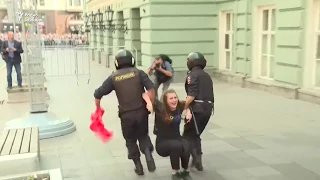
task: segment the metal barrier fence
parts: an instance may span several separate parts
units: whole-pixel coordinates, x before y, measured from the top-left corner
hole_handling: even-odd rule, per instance
[[[77,76],[77,84],[78,84],[80,76],[87,76],[89,84],[91,77],[91,61],[96,61],[97,63],[99,57],[100,62],[106,65],[107,68],[115,69],[114,64],[115,59],[114,55],[118,50],[126,48],[123,46],[103,46],[100,50],[102,51],[93,51],[97,49],[87,45],[69,46],[42,46],[41,49],[42,49],[43,65],[46,77],[52,77]],[[138,56],[136,48],[132,47],[131,50],[134,56],[137,60],[137,64],[139,64]],[[24,54],[21,55],[24,56]]]
[[[91,77],[90,62],[92,59],[91,47],[87,46],[78,46],[74,47],[70,46],[56,46],[50,47],[42,47],[42,56],[44,60],[43,64],[45,72],[46,77],[52,77],[73,76],[77,76],[77,80],[79,76],[88,75],[88,84]]]
[[[82,40],[80,43],[79,40],[67,39],[63,39],[61,40],[41,40],[41,46],[69,46],[67,45],[72,46],[85,45],[89,45],[89,42],[87,41]]]
[[[105,64],[107,68],[112,68],[112,69],[116,68],[114,66],[115,55],[117,51],[121,49],[125,49],[127,47],[125,46],[103,46],[101,49],[101,61],[106,61],[102,64]],[[127,49],[131,51],[133,56],[136,60],[137,65],[140,65],[141,63],[141,61],[139,57],[138,58],[138,53],[137,49],[133,46],[132,45],[131,49]]]

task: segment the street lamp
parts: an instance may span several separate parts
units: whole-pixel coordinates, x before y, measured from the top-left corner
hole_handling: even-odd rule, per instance
[[[111,25],[113,20],[114,11],[110,8],[110,6],[106,9],[105,13],[106,15],[106,19],[109,25]]]
[[[113,20],[114,11],[110,8],[110,5],[106,10],[105,12],[107,25],[103,25],[103,30],[107,29],[108,31],[113,32],[116,30],[119,30],[124,32],[124,34],[127,30],[127,28],[126,24],[117,26],[117,25],[112,24]]]
[[[96,17],[94,13],[93,12],[92,10],[90,17],[90,19],[91,25],[94,30],[95,27],[95,23],[94,25]]]
[[[93,24],[92,25],[93,19],[93,12],[90,12],[92,13],[88,15],[86,12],[83,17],[85,25],[84,27],[85,29],[86,34],[87,38],[86,36],[87,40],[89,38],[88,34],[90,31],[90,29],[89,20],[92,26]]]
[[[89,26],[88,22],[89,24],[89,17],[86,12],[83,17],[85,25],[85,32],[88,32],[86,33],[90,32]]]
[[[100,12],[100,10],[99,8],[97,14],[96,12],[97,20],[97,25],[98,23],[97,28],[98,29],[103,29],[103,13]]]
[[[128,29],[126,24],[121,25],[117,25],[113,24],[113,18],[114,12],[109,6],[106,10],[105,13],[105,17],[107,18],[104,18],[104,12],[103,14],[99,8],[96,14],[95,13],[94,15],[93,10],[90,15],[85,14],[83,17],[84,19],[86,30],[86,32],[90,32],[89,25],[88,23],[90,22],[91,24],[91,28],[94,29],[100,29],[104,31],[107,30],[111,32],[113,32],[116,30],[122,31],[125,33]]]

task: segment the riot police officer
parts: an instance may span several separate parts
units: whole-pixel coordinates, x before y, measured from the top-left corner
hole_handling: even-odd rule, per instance
[[[149,172],[152,172],[156,169],[154,160],[151,153],[152,153],[154,148],[148,134],[148,119],[149,113],[146,108],[146,104],[142,96],[146,89],[149,96],[153,103],[155,95],[153,84],[147,75],[142,71],[135,68],[135,60],[130,51],[122,49],[116,53],[115,62],[116,71],[106,79],[100,87],[94,92],[95,101],[97,108],[100,108],[100,102],[101,98],[115,90],[119,105],[119,115],[121,122],[122,133],[125,140],[128,151],[128,159],[132,159],[135,165],[135,173],[139,175],[144,175],[143,168],[140,159],[140,154],[139,149],[145,155]],[[139,147],[138,149],[137,140],[139,141]]]
[[[185,84],[185,88],[187,95],[185,109],[190,108],[193,116],[191,122],[185,124],[183,136],[187,138],[190,142],[191,146],[192,161],[198,171],[202,171],[203,169],[201,156],[202,156],[201,140],[200,136],[204,130],[213,112],[214,104],[214,100],[213,83],[210,75],[203,70],[206,66],[206,59],[201,53],[197,52],[193,52],[188,55],[187,64],[189,71],[186,80]]]

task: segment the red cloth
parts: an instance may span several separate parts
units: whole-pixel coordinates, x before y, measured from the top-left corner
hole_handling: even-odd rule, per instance
[[[100,139],[105,143],[111,140],[112,136],[113,136],[113,132],[112,131],[108,131],[104,126],[104,124],[102,119],[103,113],[104,115],[104,110],[102,109],[98,109],[93,113],[91,115],[91,123],[90,127],[91,131],[93,131],[99,138]]]

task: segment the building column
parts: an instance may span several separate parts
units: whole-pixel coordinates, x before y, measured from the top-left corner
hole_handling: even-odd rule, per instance
[[[99,47],[100,45],[99,51],[100,49],[99,56],[99,61],[100,65],[101,63],[105,64],[105,59],[106,58],[102,59],[102,53],[105,51],[104,46],[104,42],[105,44],[104,39],[104,32],[103,30],[99,30],[99,35],[100,43]]]
[[[96,43],[95,54],[95,58],[100,65],[101,61],[101,47],[102,49],[101,45],[101,41],[104,39],[101,39],[101,35],[99,34],[101,34],[101,30],[99,29],[97,29],[96,32]]]
[[[95,31],[96,30],[92,29],[90,35],[90,45],[92,49],[91,53],[92,53],[91,55],[92,57],[93,62],[95,59],[94,53],[95,45]]]
[[[104,50],[103,55],[104,59],[101,61],[105,61],[104,63],[106,68],[114,67],[113,66],[113,60],[112,55],[113,49],[112,45],[113,47],[113,41],[112,36],[113,32],[108,30],[107,30],[103,33],[104,37],[104,43],[103,48]]]
[[[141,38],[140,19],[140,9],[138,8],[134,8],[136,9],[126,9],[123,11],[125,24],[127,25],[128,30],[124,35],[125,44],[125,48],[131,51],[136,59],[136,62],[137,66],[141,66],[142,65],[141,60]]]
[[[218,46],[218,42],[214,42],[214,38],[217,32],[218,19],[212,11],[214,10],[216,5],[212,2],[204,3],[197,0],[193,0],[193,3],[181,4],[177,4],[168,6],[164,6],[160,1],[155,4],[145,4],[140,7],[141,23],[141,42],[142,64],[143,67],[148,67],[151,63],[156,55],[166,53],[173,61],[172,65],[175,71],[174,82],[184,82],[186,77],[187,68],[186,61],[187,55],[191,52],[200,52],[204,54],[207,60],[207,70],[213,70],[214,53]],[[176,14],[176,16],[172,16],[172,14]],[[190,9],[194,10],[191,13]]]
[[[117,52],[119,49],[123,49],[124,43],[124,35],[123,31],[119,30],[115,30],[113,34],[113,54]],[[122,25],[124,23],[123,18],[123,12],[117,12],[115,15],[114,24],[115,22],[116,27],[120,27],[120,25]]]

